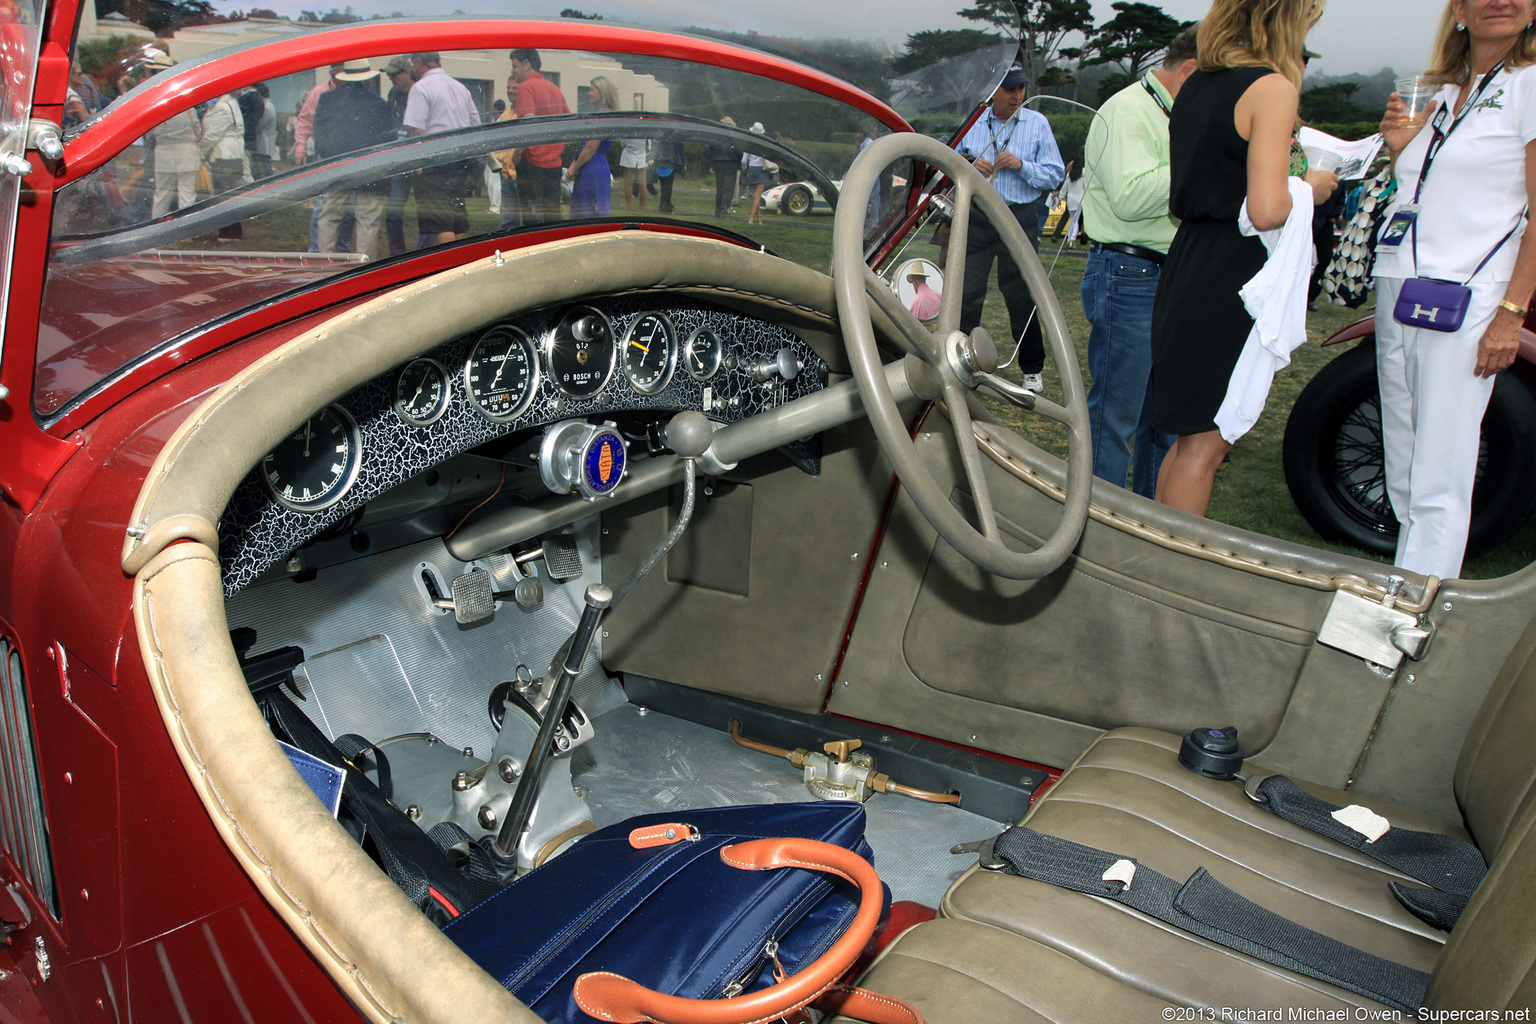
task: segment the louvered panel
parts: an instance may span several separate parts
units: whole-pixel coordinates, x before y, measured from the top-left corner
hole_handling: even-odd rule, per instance
[[[0,841],[29,881],[40,900],[57,916],[58,908],[46,820],[23,669],[19,653],[7,638],[0,637],[0,773],[3,777],[0,794]]]

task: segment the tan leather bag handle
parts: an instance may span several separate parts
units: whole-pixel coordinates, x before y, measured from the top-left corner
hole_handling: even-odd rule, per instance
[[[851,925],[826,953],[798,973],[760,991],[725,999],[692,999],[657,992],[616,974],[601,971],[583,974],[574,985],[578,1005],[591,1016],[618,1024],[765,1024],[805,1006],[829,990],[854,963],[875,931],[883,908],[883,888],[873,866],[855,852],[824,842],[799,838],[769,838],[723,847],[719,854],[726,863],[745,870],[768,870],[783,867],[797,867],[831,873],[854,883],[861,891],[860,906]]]

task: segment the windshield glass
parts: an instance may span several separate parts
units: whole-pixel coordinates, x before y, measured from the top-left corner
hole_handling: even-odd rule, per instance
[[[188,5],[181,18],[143,26],[86,8],[75,51],[97,94],[68,128],[70,150],[95,154],[107,136],[115,141],[90,172],[62,187],[56,197],[33,404],[45,424],[140,361],[235,313],[335,277],[467,239],[524,236],[556,225],[615,228],[630,221],[687,221],[742,237],[790,259],[827,270],[837,186],[863,143],[905,125],[945,138],[990,90],[1016,50],[1016,33],[1002,24],[934,13],[928,2],[793,4],[721,12],[719,4],[629,3],[541,21],[544,39],[570,24],[577,39],[603,45],[398,52],[402,43],[430,33],[475,32],[509,17],[468,12],[435,24],[394,0],[379,11],[222,10],[223,4]],[[866,214],[870,237],[903,217],[910,167],[897,166]],[[295,70],[290,52],[332,41],[353,60]],[[179,98],[230,66],[239,70],[190,107]],[[366,42],[393,31],[391,49],[373,53]],[[681,52],[653,31],[687,34]]]

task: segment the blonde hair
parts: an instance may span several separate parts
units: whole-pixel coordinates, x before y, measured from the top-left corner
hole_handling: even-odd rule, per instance
[[[1307,33],[1321,16],[1327,0],[1213,0],[1211,10],[1201,21],[1198,32],[1198,57],[1200,69],[1208,72],[1237,67],[1267,66],[1282,74],[1300,87],[1304,66],[1302,54]]]
[[[1447,2],[1437,33],[1432,64],[1424,74],[1442,83],[1465,84],[1470,76],[1470,34],[1463,29],[1458,30],[1452,3]],[[1528,24],[1505,58],[1506,66],[1520,67],[1536,63],[1536,32]]]
[[[616,112],[619,108],[619,101],[616,88],[611,81],[604,76],[598,76],[591,81],[590,86],[598,90],[600,97],[600,104],[603,109]]]

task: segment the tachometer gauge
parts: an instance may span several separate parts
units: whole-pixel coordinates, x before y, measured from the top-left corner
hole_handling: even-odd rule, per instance
[[[675,366],[676,336],[671,320],[659,313],[646,313],[636,319],[629,329],[622,351],[622,360],[625,373],[635,391],[643,395],[654,395],[663,390],[670,381]]]
[[[330,507],[342,498],[352,486],[361,464],[362,442],[358,426],[350,414],[339,405],[331,405],[303,423],[264,458],[260,470],[264,484],[278,502],[297,511],[314,512]]]
[[[573,398],[584,399],[593,397],[604,387],[612,373],[615,355],[614,335],[612,325],[604,314],[592,307],[578,307],[565,313],[546,342],[547,363],[552,380],[561,391]]]
[[[708,381],[720,370],[726,348],[723,340],[714,330],[707,328],[700,328],[691,334],[682,347],[682,357],[685,368],[692,378],[701,382]]]
[[[465,367],[465,381],[472,403],[489,419],[500,422],[511,420],[526,410],[535,393],[538,376],[537,349],[528,335],[514,326],[500,325],[486,332],[476,344],[470,354]]]
[[[439,420],[447,410],[451,394],[451,387],[446,369],[438,362],[429,358],[419,358],[406,365],[396,382],[394,408],[398,417],[408,425],[426,426]]]

